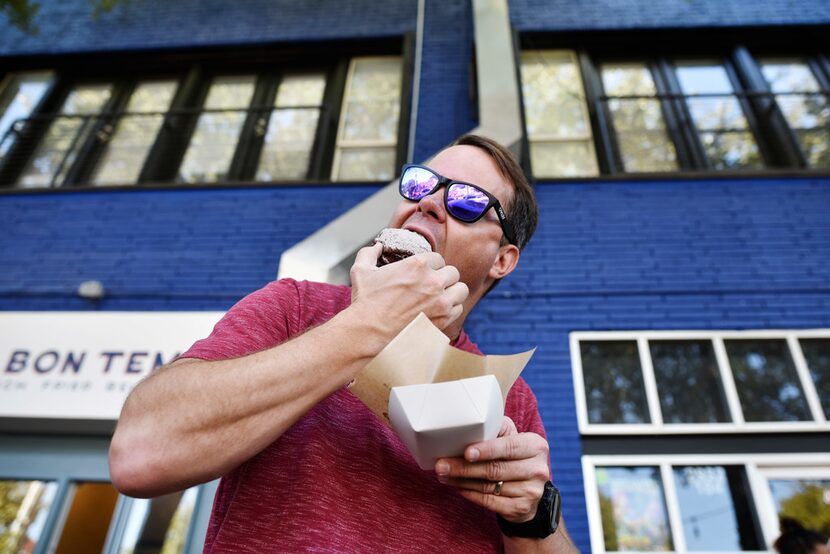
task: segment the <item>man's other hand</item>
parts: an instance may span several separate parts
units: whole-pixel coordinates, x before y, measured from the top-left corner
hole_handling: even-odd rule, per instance
[[[549,446],[544,438],[534,433],[518,433],[515,425],[509,417],[505,416],[499,436],[495,439],[470,445],[465,449],[464,457],[438,459],[435,468],[439,481],[457,487],[462,497],[499,514],[508,521],[523,522],[533,519],[538,504],[544,491],[544,485],[550,478],[548,463]],[[499,487],[498,482],[504,483]]]
[[[389,264],[379,268],[375,266],[382,251],[382,245],[376,244],[359,250],[350,274],[352,283],[352,306],[365,309],[366,317],[372,317],[383,332],[394,336],[422,311],[440,329],[444,330],[462,315],[464,302],[469,292],[467,285],[459,281],[460,275],[455,267],[446,264],[442,256],[435,252],[419,254],[398,262]]]

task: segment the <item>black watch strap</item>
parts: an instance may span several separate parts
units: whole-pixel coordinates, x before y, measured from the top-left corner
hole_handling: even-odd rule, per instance
[[[526,522],[518,523],[507,521],[498,514],[497,518],[498,524],[503,534],[509,537],[536,538],[543,539],[554,533],[558,529],[561,511],[561,499],[559,490],[549,481],[545,485],[545,489],[537,507],[536,514],[532,520]]]

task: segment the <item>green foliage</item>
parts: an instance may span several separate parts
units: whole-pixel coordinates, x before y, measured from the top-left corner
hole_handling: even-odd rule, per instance
[[[816,530],[826,535],[830,535],[830,505],[826,504],[825,496],[826,492],[823,487],[817,484],[808,484],[804,483],[799,492],[782,502],[780,516],[793,518],[800,522],[805,528]]]

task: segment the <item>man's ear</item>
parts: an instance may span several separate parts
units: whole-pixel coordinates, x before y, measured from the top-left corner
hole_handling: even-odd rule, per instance
[[[514,270],[518,263],[520,255],[520,251],[516,245],[508,244],[500,247],[496,258],[488,274],[489,277],[495,280],[502,279]]]

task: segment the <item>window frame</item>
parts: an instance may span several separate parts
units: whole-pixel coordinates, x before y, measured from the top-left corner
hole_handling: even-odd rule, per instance
[[[806,28],[798,35],[804,38],[798,45],[782,44],[779,33],[763,33],[750,29],[713,30],[706,45],[700,45],[693,31],[643,31],[633,41],[630,31],[613,31],[589,33],[565,32],[553,36],[548,33],[528,32],[519,35],[518,42],[522,50],[566,49],[575,52],[580,64],[588,111],[590,115],[599,175],[594,177],[532,176],[537,181],[594,181],[598,179],[685,178],[693,176],[745,176],[801,173],[830,175],[830,167],[808,167],[794,132],[788,125],[768,84],[761,73],[758,57],[800,57],[808,63],[829,103],[830,101],[830,61],[823,49],[820,29]],[[604,94],[600,71],[601,62],[643,62],[651,69],[658,95],[669,94],[669,98],[660,99],[667,133],[675,148],[678,167],[673,171],[627,172],[623,170],[616,138]],[[747,122],[747,129],[757,145],[764,168],[742,168],[714,169],[708,163],[694,122],[690,116],[686,100],[678,96],[683,94],[673,68],[675,62],[683,59],[716,60],[721,62],[733,86],[733,93]],[[529,139],[525,128],[526,147],[522,157],[529,158]],[[619,44],[625,44],[627,51],[621,54]],[[655,47],[661,50],[656,56]]]
[[[785,472],[789,471],[830,476],[830,453],[803,453],[781,454],[751,453],[717,454],[683,454],[613,455],[584,455],[581,459],[590,539],[592,551],[597,554],[606,554],[604,541],[598,490],[595,471],[598,466],[641,466],[658,467],[661,477],[674,550],[656,552],[675,552],[682,554],[701,551],[686,550],[680,511],[672,471],[672,466],[719,466],[724,465],[743,466],[746,472],[751,506],[754,512],[764,546],[768,549],[779,534],[777,516],[768,483],[770,474],[779,471]],[[729,551],[733,554],[737,552],[765,552],[769,550],[754,551]]]
[[[64,100],[74,84],[98,81],[114,83],[113,96],[83,146],[81,153],[61,185],[46,187],[24,188],[18,185],[18,180],[51,125],[52,119],[24,130],[24,140],[15,140],[6,159],[0,162],[0,193],[63,191],[136,187],[189,188],[196,186],[244,186],[349,183],[330,179],[348,66],[353,58],[395,56],[401,60],[402,80],[394,173],[405,158],[409,136],[413,50],[411,33],[396,37],[331,42],[286,44],[279,47],[242,47],[231,50],[204,49],[155,53],[107,53],[96,56],[96,64],[89,64],[88,56],[79,55],[33,65],[22,59],[11,65],[6,73],[0,73],[0,83],[9,74],[50,70],[54,76],[53,85],[30,116],[44,118],[57,115]],[[255,176],[264,138],[256,134],[258,108],[271,110],[279,83],[284,75],[312,73],[325,74],[326,83],[308,169],[304,180],[255,181]],[[256,76],[254,94],[240,132],[227,178],[213,182],[186,183],[177,181],[176,176],[188,148],[213,75],[252,74]],[[106,143],[94,140],[95,135],[109,126],[114,128],[136,85],[147,80],[174,79],[179,84],[161,129],[155,137],[136,183],[94,185],[91,180]],[[178,134],[173,137],[170,128],[178,128]],[[375,182],[364,180],[360,184]]]
[[[830,423],[826,418],[800,345],[798,338],[830,338],[830,329],[791,330],[735,330],[703,331],[699,330],[647,331],[576,331],[569,334],[571,365],[579,432],[584,436],[597,435],[651,435],[755,433],[786,432],[790,433],[830,431]],[[664,423],[648,345],[648,340],[711,340],[714,350],[722,385],[727,401],[727,410],[733,421],[720,423]],[[731,339],[751,339],[786,340],[812,421],[745,422],[724,342]],[[581,355],[580,341],[636,341],[646,393],[647,407],[651,423],[589,423]]]

